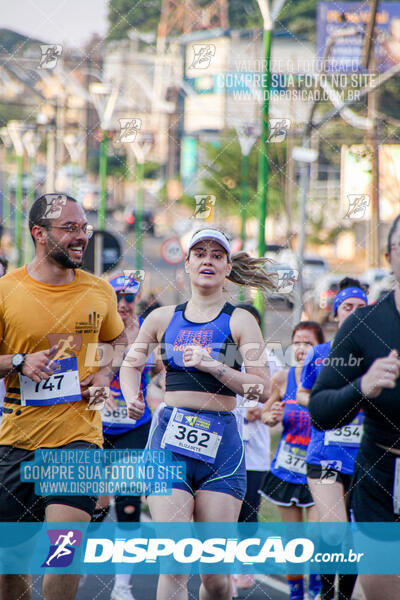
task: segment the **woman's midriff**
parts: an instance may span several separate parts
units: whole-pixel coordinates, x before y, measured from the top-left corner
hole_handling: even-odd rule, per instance
[[[167,405],[177,407],[199,410],[232,411],[236,406],[236,397],[208,393],[195,391],[170,391],[165,393],[164,401]]]

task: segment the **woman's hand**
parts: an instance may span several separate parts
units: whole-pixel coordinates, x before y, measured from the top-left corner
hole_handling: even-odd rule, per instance
[[[137,420],[143,416],[145,408],[145,404],[142,391],[140,390],[136,398],[132,400],[127,401],[128,412],[128,416],[132,419]]]
[[[245,419],[246,418],[248,422],[253,422],[257,420],[261,419],[262,412],[261,408],[257,407],[253,407],[255,408],[251,408],[247,409],[246,415]]]
[[[202,370],[206,371],[210,365],[212,360],[214,361],[207,350],[203,346],[199,345],[190,345],[185,348],[183,355],[183,362],[186,367],[193,367]]]
[[[271,407],[269,411],[262,414],[262,421],[266,424],[270,426],[274,426],[283,420],[284,408],[284,404],[280,401],[276,401]]]

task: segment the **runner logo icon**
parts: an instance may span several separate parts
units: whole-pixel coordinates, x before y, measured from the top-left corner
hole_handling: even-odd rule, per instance
[[[46,561],[40,566],[45,567],[67,567],[71,565],[75,554],[75,548],[81,545],[82,534],[80,530],[70,529],[52,529],[47,531],[50,542],[50,546]]]

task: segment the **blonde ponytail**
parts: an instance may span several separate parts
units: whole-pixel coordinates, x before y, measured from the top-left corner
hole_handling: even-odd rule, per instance
[[[230,274],[227,278],[232,282],[236,284],[250,287],[254,287],[264,292],[269,292],[278,290],[279,273],[269,273],[264,268],[265,264],[274,262],[267,258],[253,258],[246,252],[242,251],[232,254],[232,269]]]

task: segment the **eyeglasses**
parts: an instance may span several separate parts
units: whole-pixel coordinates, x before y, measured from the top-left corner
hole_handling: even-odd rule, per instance
[[[122,298],[123,299],[129,304],[133,303],[135,301],[136,295],[137,294],[129,293],[124,294],[116,293],[117,299],[118,304]]]
[[[83,232],[87,237],[89,240],[92,236],[94,231],[93,226],[88,224],[80,225],[76,223],[70,223],[70,224],[62,226],[56,226],[52,225],[49,227],[54,228],[56,228],[61,229],[65,231],[70,234],[74,234],[79,232],[81,229]]]

